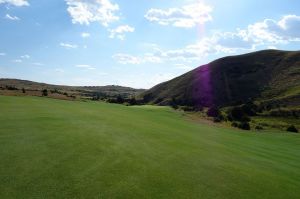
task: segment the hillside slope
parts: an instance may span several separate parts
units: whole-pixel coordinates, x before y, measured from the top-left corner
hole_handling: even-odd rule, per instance
[[[119,95],[125,97],[134,96],[144,91],[143,89],[136,89],[128,87],[117,86],[113,85],[105,86],[74,86],[56,85],[41,83],[31,81],[15,79],[1,79],[0,77],[0,90],[9,88],[10,89],[16,89],[20,90],[24,88],[25,89],[31,91],[40,91],[44,89],[53,90],[58,90],[56,91],[71,93],[76,95],[87,96],[101,95],[102,96],[114,97]]]
[[[142,96],[147,103],[163,105],[168,105],[175,102],[180,105],[203,106],[225,106],[244,103],[249,100],[258,99],[265,101],[270,100],[276,100],[287,105],[300,105],[300,51],[290,52],[292,51],[266,50],[237,56],[233,56],[222,58],[200,67],[181,76],[167,82],[158,85],[143,93]]]

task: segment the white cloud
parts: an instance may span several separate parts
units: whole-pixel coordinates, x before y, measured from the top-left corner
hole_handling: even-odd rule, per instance
[[[90,37],[90,33],[84,32],[82,33],[81,34],[82,39],[83,38],[87,38]]]
[[[140,64],[142,61],[139,57],[133,56],[132,55],[119,53],[119,54],[114,55],[113,58],[118,62],[122,64]]]
[[[0,56],[6,56],[6,53],[0,53]]]
[[[300,16],[292,15],[288,15],[283,17],[278,21],[267,19],[261,22],[255,23],[249,26],[245,29],[238,29],[233,32],[218,32],[214,33],[211,37],[205,37],[198,41],[194,44],[188,45],[181,49],[169,50],[165,51],[160,55],[171,60],[180,60],[188,62],[196,60],[200,60],[204,56],[216,53],[225,53],[229,54],[231,53],[252,51],[258,48],[259,46],[263,48],[270,48],[275,49],[277,44],[288,44],[292,42],[300,42]]]
[[[128,25],[121,25],[123,26],[118,26],[117,28],[110,30],[110,36],[108,37],[112,38],[116,38],[115,37],[121,40],[124,40],[125,38],[125,33],[127,33],[134,32],[135,30],[135,28]]]
[[[204,37],[196,42],[177,49],[162,49],[157,45],[149,44],[147,48],[151,53],[140,56],[125,54],[119,54],[113,57],[120,63],[125,64],[139,64],[149,62],[155,63],[168,62],[172,62],[186,64],[197,61],[198,63],[204,57],[209,55],[222,53],[229,54],[253,51],[258,48],[262,48],[275,49],[277,44],[288,44],[292,42],[300,42],[300,16],[292,15],[288,15],[283,17],[278,21],[267,19],[261,22],[255,23],[246,27],[245,29],[238,29],[232,32],[215,32],[209,37]],[[177,66],[183,68],[186,66]]]
[[[44,66],[44,64],[37,62],[31,64],[34,64],[32,65],[39,66]]]
[[[300,16],[292,15],[287,15],[282,17],[279,21],[276,21],[271,19],[267,19],[262,22],[259,22],[252,25],[249,25],[246,31],[246,37],[254,39],[256,42],[267,43],[272,43],[276,44],[281,43],[286,43],[296,41],[300,41]]]
[[[0,0],[0,4],[5,3],[10,4],[16,6],[29,6],[29,4],[27,0]]]
[[[15,63],[22,63],[23,61],[19,59],[15,59],[17,60],[11,60]]]
[[[15,21],[20,20],[20,18],[16,16],[12,16],[8,14],[6,14],[5,18],[11,20]]]
[[[66,43],[61,42],[60,45],[60,46],[65,48],[68,49],[74,49],[78,48],[78,46],[74,44]]]
[[[26,54],[27,55],[23,55],[19,57],[22,59],[29,59],[30,57],[30,56]]]
[[[87,69],[92,70],[96,69],[96,68],[86,64],[80,64],[75,66],[78,68]]]
[[[142,56],[135,56],[128,54],[119,53],[119,54],[114,55],[113,57],[118,63],[126,65],[127,64],[131,64],[136,65],[146,63],[161,63],[162,61],[161,57],[157,56],[152,53],[147,53]]]
[[[203,24],[207,22],[212,20],[212,16],[210,15],[212,11],[212,7],[201,3],[194,3],[196,4],[192,4],[184,6],[180,8],[171,8],[166,10],[158,9],[151,9],[146,13],[145,18],[151,22],[156,22],[161,25],[172,25],[176,27],[191,28],[197,26],[195,25]]]
[[[76,23],[89,25],[90,23],[95,22],[100,22],[103,26],[107,26],[111,23],[119,20],[119,16],[117,16],[115,12],[119,10],[119,8],[118,4],[114,4],[109,1],[111,0],[65,0],[68,6],[67,10],[72,18],[72,23],[76,24]]]

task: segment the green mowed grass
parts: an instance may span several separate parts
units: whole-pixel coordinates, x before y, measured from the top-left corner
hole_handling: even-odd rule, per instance
[[[0,198],[223,198],[300,198],[300,136],[296,134],[282,133],[278,132],[258,133],[228,129],[190,122],[178,113],[168,108],[145,106],[147,107],[130,107],[94,102],[74,102],[32,97],[8,97],[0,96]]]

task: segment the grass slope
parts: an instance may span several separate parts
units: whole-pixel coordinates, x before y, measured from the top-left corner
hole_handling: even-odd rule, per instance
[[[299,198],[300,192],[300,135],[283,133],[245,133],[237,130],[227,129],[193,123],[186,120],[179,114],[168,108],[147,106],[143,107],[130,107],[93,102],[80,102],[62,101],[44,98],[26,97],[8,97],[0,96],[0,198],[223,198]]]
[[[300,51],[291,51],[266,50],[237,56],[233,56],[222,58],[205,65],[167,82],[160,84],[145,92],[141,95],[147,102],[165,105],[173,103],[172,101],[180,105],[207,106],[227,106],[235,104],[241,104],[246,102],[250,99],[258,99],[263,101],[274,100],[279,101],[276,103],[288,106],[300,106]]]

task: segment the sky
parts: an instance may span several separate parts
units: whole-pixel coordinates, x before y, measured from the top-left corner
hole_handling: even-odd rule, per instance
[[[171,79],[209,62],[222,57],[241,54],[266,49],[299,50],[300,44],[300,0],[177,0],[0,0],[0,78],[15,78],[61,85],[84,85],[88,86],[119,85],[137,88],[150,88],[157,84]]]

